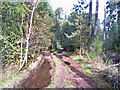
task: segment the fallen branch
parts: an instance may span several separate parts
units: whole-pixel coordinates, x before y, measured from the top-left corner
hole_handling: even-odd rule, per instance
[[[120,63],[117,64],[109,65],[108,68],[112,67],[116,67],[120,65]]]
[[[101,72],[105,70],[106,69],[108,69],[112,67],[116,67],[120,66],[120,63],[116,64],[110,65],[109,66],[105,68],[98,72]]]

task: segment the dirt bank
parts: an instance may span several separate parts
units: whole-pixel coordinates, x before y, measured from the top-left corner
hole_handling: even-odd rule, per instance
[[[19,87],[26,88],[43,88],[47,86],[48,86],[51,81],[51,78],[53,73],[53,69],[52,69],[54,66],[52,61],[52,57],[48,55],[44,55],[43,58],[39,63],[35,69],[31,71],[29,77],[27,77],[27,78],[22,80],[20,83],[21,84],[17,86]]]

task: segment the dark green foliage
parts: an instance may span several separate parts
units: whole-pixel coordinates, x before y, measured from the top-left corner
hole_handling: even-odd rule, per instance
[[[61,22],[62,18],[61,17],[63,10],[61,7],[58,7],[55,11],[55,15],[53,19],[54,19],[54,26],[51,27],[51,32],[53,32],[55,36],[52,40],[53,45],[53,49],[56,49],[61,48],[61,43],[63,36],[63,32],[61,26],[62,28],[62,23]]]
[[[107,38],[104,42],[103,47],[103,55],[104,53],[103,57],[106,58],[103,60],[107,63],[105,64],[108,64],[108,62],[112,62],[113,63],[115,59],[113,58],[112,58],[114,55],[118,57],[116,59],[119,58],[119,54],[117,53],[120,53],[120,47],[119,49],[120,45],[120,39],[119,39],[120,37],[119,20],[120,13],[118,12],[120,11],[119,8],[120,3],[119,1],[116,5],[116,2],[112,2],[108,1],[107,4],[107,8],[106,6],[107,11],[107,15],[106,26],[106,31],[107,29],[106,34]],[[118,15],[117,20],[116,22],[116,15]],[[117,8],[118,10],[116,10],[116,6],[117,4]]]
[[[2,15],[2,31],[1,38],[0,38],[2,42],[1,51],[1,52],[3,56],[2,60],[4,61],[2,62],[8,63],[8,62],[10,63],[11,61],[14,62],[20,58],[20,48],[21,38],[21,34],[22,36],[24,31],[21,30],[25,30],[24,23],[23,27],[21,27],[21,23],[23,18],[25,18],[26,13],[27,15],[26,6],[24,4],[20,3],[14,3],[4,2],[6,3],[2,3],[1,13]],[[22,13],[23,11],[23,15]]]
[[[30,43],[29,47],[30,45],[29,49],[31,53],[29,53],[34,55],[34,56],[41,53],[42,52],[46,51],[44,50],[48,50],[48,49],[52,44],[52,39],[54,39],[54,35],[51,31],[50,28],[51,30],[51,26],[53,26],[54,22],[53,24],[53,20],[49,15],[49,13],[46,13],[42,19],[42,15],[38,14],[37,10],[36,12],[35,10],[34,19],[33,26],[34,24],[33,34],[31,36]]]
[[[48,2],[43,2],[39,3],[39,4],[37,8],[37,10],[38,14],[42,16],[43,18],[44,16],[44,15],[48,13],[50,17],[51,15],[52,19],[54,17],[54,13],[51,6],[50,6]]]
[[[88,14],[86,13],[82,13],[82,15],[80,16],[78,15],[74,12],[73,11],[69,17],[68,16],[68,21],[63,24],[63,29],[64,35],[63,44],[62,44],[64,48],[66,47],[71,48],[75,50],[75,49],[80,48],[80,44],[82,46],[86,46],[87,45],[87,41],[88,27],[88,23],[86,22],[88,19]],[[80,39],[81,36],[81,41]]]
[[[2,58],[3,62],[8,63],[14,62],[19,63],[21,52],[21,42],[22,44],[22,54],[24,59],[25,50],[26,46],[26,37],[27,39],[28,30],[30,22],[31,8],[31,4],[29,3],[14,3],[5,2],[1,3],[2,25],[2,35],[0,32],[0,39],[2,43],[0,54],[1,52],[3,56]],[[47,3],[40,3],[34,14],[33,21],[33,28],[32,26],[31,34],[29,42],[29,47],[28,56],[33,57],[34,57],[36,53],[39,54],[39,52],[47,50],[50,45],[51,45],[52,39],[54,39],[54,36],[52,32],[51,34],[50,28],[54,25],[53,20],[54,12],[53,14],[51,6]]]
[[[119,18],[120,14],[119,12],[120,10],[119,9],[120,5],[119,7],[120,3],[119,1],[117,4],[118,11],[117,9],[118,14],[117,12],[118,18],[116,23],[116,4],[117,3],[108,1],[107,4],[107,13],[108,11],[107,24],[106,25],[108,29],[108,41],[110,41],[106,43],[108,44],[109,42],[109,47],[113,48],[112,49],[112,51],[116,52],[120,52],[119,46],[120,44],[120,39],[119,41],[120,35],[120,33],[119,24],[120,26],[119,22]],[[111,52],[111,49],[110,50]]]

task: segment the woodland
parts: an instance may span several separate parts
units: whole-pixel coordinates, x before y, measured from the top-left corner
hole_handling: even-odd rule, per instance
[[[86,4],[86,0],[76,0],[79,2],[73,5],[72,11],[70,15],[64,14],[62,7],[58,7],[54,12],[51,5],[47,2],[40,2],[40,0],[35,0],[28,2],[23,2],[25,1],[21,2],[0,2],[0,88],[116,88],[120,88],[120,71],[119,73],[120,65],[120,5],[120,0],[112,0],[114,1],[108,0],[104,5],[104,19],[102,23],[100,21],[98,18],[98,9],[100,0],[96,0],[95,12],[96,13],[92,14],[93,0],[89,0],[89,4]],[[89,8],[89,12],[84,11]],[[101,23],[103,27],[101,27]]]

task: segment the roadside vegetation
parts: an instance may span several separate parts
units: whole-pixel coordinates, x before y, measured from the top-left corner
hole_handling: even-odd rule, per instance
[[[100,0],[96,0],[96,13],[92,14],[93,0],[89,0],[90,2],[86,4],[86,0],[78,0],[77,4],[73,5],[72,11],[69,15],[63,14],[63,10],[61,6],[54,11],[49,2],[40,2],[40,0],[36,0],[36,2],[0,2],[0,60],[0,88],[12,88],[17,86],[22,79],[28,76],[30,71],[35,68],[40,61],[44,57],[44,53],[47,52],[53,57],[52,60],[55,64],[55,70],[53,78],[56,79],[49,84],[48,88],[56,88],[60,85],[55,84],[62,78],[55,77],[63,74],[60,68],[63,68],[67,76],[69,76],[69,69],[67,65],[62,65],[63,61],[59,61],[57,57],[53,54],[60,53],[68,57],[77,62],[84,70],[82,73],[89,76],[94,78],[96,82],[98,88],[120,88],[120,81],[119,83],[120,73],[119,71],[120,67],[120,10],[120,1],[112,2],[109,0],[104,4],[104,19],[102,24],[98,18],[98,7]],[[75,85],[71,84],[72,82],[67,79],[64,84],[69,88],[75,88]],[[86,12],[86,9],[89,9],[89,12]],[[104,28],[101,27],[101,24],[104,26]]]

